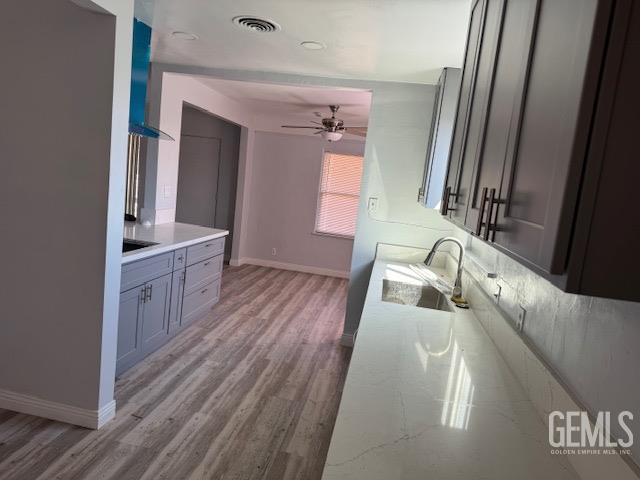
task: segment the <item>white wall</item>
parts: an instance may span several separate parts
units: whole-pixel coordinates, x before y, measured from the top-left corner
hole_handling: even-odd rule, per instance
[[[256,132],[255,137],[248,225],[246,232],[246,247],[240,262],[248,262],[266,264],[270,262],[308,267],[313,271],[347,277],[350,268],[353,240],[314,234],[317,199],[324,151],[347,154],[364,155],[364,141],[344,140],[331,144],[317,137],[263,132]],[[276,248],[277,255],[272,255],[272,248]]]
[[[166,223],[175,221],[175,213],[178,173],[180,140],[183,104],[187,103],[239,125],[252,128],[252,113],[237,102],[216,92],[195,79],[184,75],[165,73],[152,64],[149,92],[149,102],[148,123],[159,128],[173,137],[175,141],[158,140],[148,142],[143,209],[140,218],[155,223]],[[252,153],[244,146],[241,152],[248,156]],[[240,162],[246,162],[246,158],[240,158]]]
[[[3,4],[5,17],[13,19],[0,29],[0,45],[4,48],[3,69],[12,75],[0,75],[0,90],[12,93],[1,98],[0,154],[3,162],[1,213],[5,228],[1,246],[8,254],[3,262],[4,282],[0,290],[2,309],[0,344],[0,406],[93,426],[113,415],[113,398],[124,203],[124,191],[129,95],[133,4],[125,0],[78,0],[75,4],[67,0],[43,0],[34,2],[13,1]]]
[[[357,328],[361,314],[377,243],[397,244],[430,248],[437,239],[452,233],[452,226],[441,218],[437,211],[424,208],[417,201],[426,155],[428,136],[434,103],[435,87],[427,85],[389,84],[374,88],[365,155],[365,164],[351,269],[350,282],[344,331],[347,336],[353,334]],[[369,213],[366,209],[369,197],[378,197],[378,211]]]

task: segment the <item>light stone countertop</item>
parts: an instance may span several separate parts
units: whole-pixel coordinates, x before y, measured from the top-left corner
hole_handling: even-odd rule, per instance
[[[200,226],[181,223],[169,223],[147,226],[132,222],[125,222],[124,231],[124,238],[140,241],[157,243],[155,245],[124,253],[122,257],[122,264],[124,264],[156,255],[228,235],[230,231],[210,228]]]
[[[385,302],[381,300],[383,279],[398,280],[408,283],[422,283],[408,263],[377,260],[373,268],[361,321],[322,478],[328,480],[488,479],[495,480],[579,479],[566,457],[551,455],[546,424],[542,422],[527,395],[504,361],[472,312],[458,309],[453,313]]]

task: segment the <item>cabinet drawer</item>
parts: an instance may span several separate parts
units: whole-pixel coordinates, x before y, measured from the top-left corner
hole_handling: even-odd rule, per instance
[[[201,261],[223,253],[224,249],[225,238],[222,237],[198,244],[187,248],[187,266],[192,265]]]
[[[182,308],[182,320],[181,325],[183,326],[190,322],[199,318],[205,314],[216,304],[219,299],[221,280],[219,278],[191,293],[184,296]]]
[[[174,263],[173,270],[175,271],[185,267],[186,265],[186,248],[182,248],[177,250],[176,249],[174,256]]]
[[[127,264],[123,265],[121,271],[121,282],[120,291],[123,292],[135,287],[142,285],[146,282],[170,273],[173,271],[174,251],[168,253],[159,255]]]
[[[186,268],[185,288],[185,292],[187,295],[201,287],[206,286],[221,275],[223,264],[223,255],[219,255],[217,256],[190,266]]]

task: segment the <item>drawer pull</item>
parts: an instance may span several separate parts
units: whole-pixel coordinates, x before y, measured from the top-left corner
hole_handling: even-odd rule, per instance
[[[204,265],[205,267],[209,265],[210,263],[210,261],[208,261],[204,263]]]
[[[207,244],[205,244],[205,247],[208,248],[214,245],[211,243]]]
[[[183,261],[183,255],[179,255],[177,259],[180,263],[181,262]]]
[[[208,290],[208,288],[206,288],[202,290],[201,293],[202,294],[206,293]]]
[[[486,225],[487,225],[484,235],[484,240],[495,242],[496,231],[501,231],[501,228],[497,225],[498,219],[498,213],[499,205],[505,204],[505,201],[500,199],[496,197],[496,189],[492,188],[489,193],[488,216]],[[494,211],[494,205],[495,207],[495,214]]]
[[[452,197],[457,200],[458,195],[451,192],[451,187],[447,186],[444,190],[442,199],[441,204],[441,208],[440,213],[444,216],[448,215],[449,212],[456,211],[456,208],[449,208],[449,199]]]
[[[489,200],[488,191],[487,187],[483,187],[481,194],[481,202],[478,215],[476,228],[475,233],[476,236],[481,236],[483,224],[484,224],[485,208],[486,204]]]

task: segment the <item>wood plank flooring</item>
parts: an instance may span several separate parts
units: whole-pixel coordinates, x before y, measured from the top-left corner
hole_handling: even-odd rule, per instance
[[[132,479],[157,480],[210,479],[239,480],[320,479],[349,361],[350,350],[339,346],[346,299],[347,280],[253,266],[225,268],[220,302],[207,317],[191,326],[141,363],[124,374],[116,383],[117,417],[101,429],[94,431],[0,409],[0,479],[22,480],[43,479]]]

